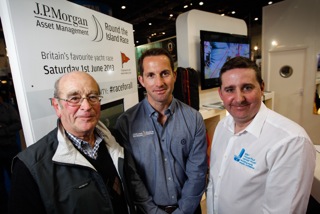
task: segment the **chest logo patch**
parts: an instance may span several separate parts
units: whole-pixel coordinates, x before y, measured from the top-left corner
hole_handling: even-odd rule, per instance
[[[154,133],[154,131],[141,131],[143,132],[133,133],[133,138],[141,137],[145,137],[151,135],[155,134]]]
[[[234,161],[238,162],[243,165],[249,168],[254,169],[255,169],[256,165],[256,161],[255,158],[251,157],[249,153],[248,154],[244,148],[242,148],[238,155],[234,155]]]

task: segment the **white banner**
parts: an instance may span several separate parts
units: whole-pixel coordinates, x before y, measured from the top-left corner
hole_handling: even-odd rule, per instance
[[[17,98],[27,146],[35,142],[56,126],[56,117],[53,109],[50,105],[49,98],[53,96],[53,87],[55,80],[65,73],[79,70],[90,73],[97,81],[101,88],[101,93],[104,97],[101,103],[106,103],[123,97],[126,109],[138,102],[135,54],[132,25],[122,21],[67,1],[33,0],[0,0],[1,12],[1,17],[10,63]]]

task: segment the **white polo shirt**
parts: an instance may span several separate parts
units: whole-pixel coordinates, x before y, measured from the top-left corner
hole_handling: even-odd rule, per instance
[[[311,189],[315,166],[316,155],[314,146],[304,129],[294,122],[275,112],[269,109],[262,103],[259,111],[254,119],[247,128],[239,133],[234,134],[234,120],[230,114],[219,123],[215,130],[211,149],[209,182],[207,190],[207,208],[208,214],[231,214],[235,213],[246,214],[251,214],[266,213],[279,214],[294,213],[301,214],[306,212]]]

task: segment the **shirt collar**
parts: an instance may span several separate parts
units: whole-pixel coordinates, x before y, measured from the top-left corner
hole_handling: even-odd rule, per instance
[[[88,142],[85,141],[77,137],[66,131],[65,131],[67,136],[72,143],[81,151],[85,154],[94,159],[96,159],[97,155],[97,152],[101,142],[103,141],[104,134],[97,128],[95,128],[94,132],[96,140],[95,141],[94,147],[92,149]]]
[[[144,108],[145,108],[147,112],[149,117],[154,116],[152,115],[156,115],[158,114],[156,110],[152,107],[148,101],[147,96],[143,101]],[[176,102],[175,98],[173,98],[171,103],[168,108],[168,109],[165,110],[165,114],[168,115],[172,115],[174,112],[176,106]]]
[[[250,124],[243,130],[238,134],[240,134],[244,132],[248,132],[255,136],[257,138],[260,136],[263,125],[264,124],[268,114],[269,109],[266,107],[264,103],[261,103],[260,109]],[[235,124],[233,117],[230,115],[228,119],[225,121],[224,126],[228,128],[230,131],[234,133],[234,122]]]

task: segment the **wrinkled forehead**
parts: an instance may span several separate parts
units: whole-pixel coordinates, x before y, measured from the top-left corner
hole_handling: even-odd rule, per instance
[[[59,84],[60,94],[61,95],[66,95],[75,94],[86,95],[94,93],[95,94],[99,94],[99,87],[97,83],[91,76],[87,75],[84,73],[76,73],[78,74],[70,75],[66,76],[61,79]]]

